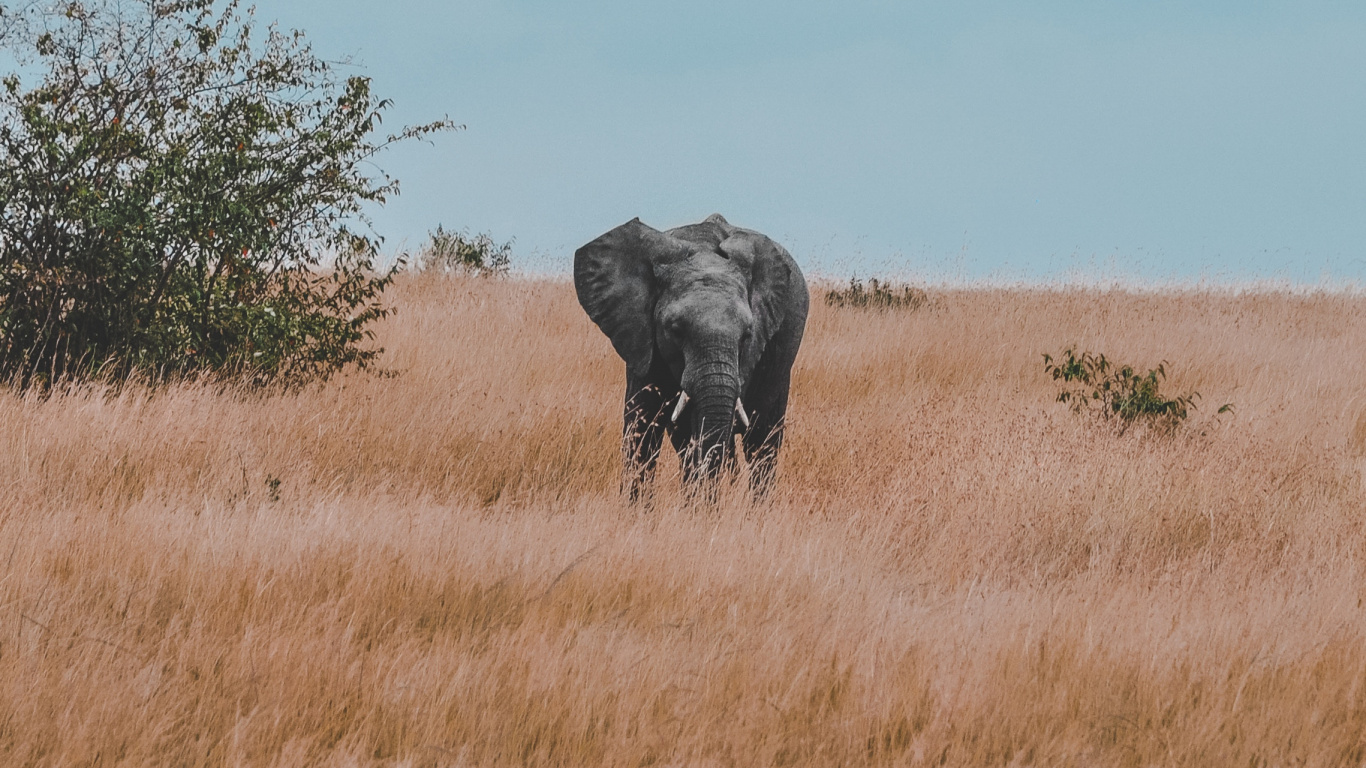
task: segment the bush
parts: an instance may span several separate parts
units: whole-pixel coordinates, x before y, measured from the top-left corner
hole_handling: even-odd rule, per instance
[[[875,278],[871,278],[866,289],[862,282],[856,279],[851,279],[848,288],[828,290],[825,296],[825,303],[830,306],[862,308],[915,310],[925,305],[928,301],[928,295],[924,290],[908,285],[881,282]]]
[[[1044,354],[1044,369],[1054,380],[1081,386],[1062,389],[1056,401],[1069,403],[1074,411],[1096,410],[1107,419],[1117,420],[1122,431],[1139,419],[1169,430],[1186,420],[1200,396],[1197,392],[1171,397],[1159,391],[1166,378],[1166,361],[1141,375],[1130,365],[1114,365],[1103,354],[1079,353],[1069,346],[1056,362],[1051,355]],[[1219,414],[1231,410],[1231,404],[1219,408]]]
[[[510,268],[511,242],[497,244],[489,234],[481,233],[472,237],[466,232],[447,232],[439,224],[437,229],[429,234],[429,240],[418,257],[417,264],[420,270],[487,276],[504,276]]]
[[[92,0],[8,9],[0,17],[0,40],[25,71],[40,74],[38,86],[25,89],[17,72],[4,77],[0,104],[0,377],[22,387],[70,376],[122,377],[138,371],[154,378],[196,372],[232,373],[256,381],[300,382],[321,377],[349,364],[365,366],[380,350],[364,348],[370,324],[388,311],[379,301],[394,272],[374,269],[378,242],[361,207],[384,202],[398,187],[388,175],[370,176],[374,156],[391,144],[453,127],[446,119],[373,138],[389,102],[375,97],[367,77],[338,78],[332,66],[315,56],[301,34],[271,28],[257,42],[251,12],[212,0]]]

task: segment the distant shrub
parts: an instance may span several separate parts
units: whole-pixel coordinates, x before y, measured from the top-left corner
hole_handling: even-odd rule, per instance
[[[871,278],[866,288],[862,282],[856,279],[851,279],[848,287],[829,290],[825,296],[825,303],[830,306],[839,307],[916,310],[928,303],[928,295],[924,290],[909,285],[881,282],[875,278]]]
[[[1129,365],[1115,365],[1103,355],[1077,351],[1069,346],[1056,361],[1051,355],[1044,354],[1044,369],[1053,379],[1072,386],[1063,389],[1056,398],[1060,402],[1069,403],[1075,412],[1095,410],[1107,419],[1117,420],[1122,430],[1140,419],[1169,430],[1187,419],[1201,395],[1195,391],[1171,397],[1160,390],[1167,376],[1165,360],[1155,368],[1141,374]],[[1219,414],[1233,409],[1230,403],[1219,408]]]
[[[512,241],[498,245],[486,232],[471,236],[466,232],[448,232],[439,224],[437,229],[429,234],[429,238],[418,257],[417,262],[419,270],[478,275],[487,277],[505,275],[510,267]]]

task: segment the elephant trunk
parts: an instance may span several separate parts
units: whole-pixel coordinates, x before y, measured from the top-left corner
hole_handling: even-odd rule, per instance
[[[691,380],[695,405],[693,412],[695,464],[702,476],[714,477],[730,458],[733,447],[733,431],[739,387],[737,364],[729,361],[726,357],[712,356],[697,365]]]

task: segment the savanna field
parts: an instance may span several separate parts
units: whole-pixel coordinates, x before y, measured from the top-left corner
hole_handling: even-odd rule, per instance
[[[389,295],[398,312],[377,328],[381,374],[352,373],[300,392],[264,394],[186,383],[162,389],[75,387],[51,396],[0,394],[0,764],[18,766],[629,766],[662,765],[1341,766],[1366,762],[1366,296],[1335,292],[938,289],[927,307],[896,313],[826,307],[817,295],[794,377],[788,435],[773,495],[756,504],[738,483],[713,506],[693,504],[678,490],[676,458],[665,456],[652,510],[629,506],[619,493],[623,364],[581,310],[567,281],[426,276],[404,277]],[[1061,405],[1041,357],[1073,344],[1146,369],[1167,360],[1170,392],[1200,391],[1200,408],[1172,435],[1138,426],[1122,432]]]

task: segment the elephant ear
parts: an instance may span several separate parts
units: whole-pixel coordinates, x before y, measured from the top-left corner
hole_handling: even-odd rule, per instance
[[[658,291],[654,274],[654,266],[688,257],[693,249],[688,244],[654,229],[635,218],[595,239],[577,250],[574,257],[574,282],[579,302],[592,320],[609,338],[614,348],[627,365],[628,378],[642,378],[650,368],[654,342],[653,313]]]
[[[747,349],[742,350],[742,359],[749,368],[757,363],[769,341],[784,323],[794,287],[792,258],[781,246],[766,236],[750,230],[732,228],[733,234],[721,243],[720,250],[736,263],[747,267],[750,280],[749,304],[755,322],[753,335]],[[804,283],[797,288],[805,290]]]

